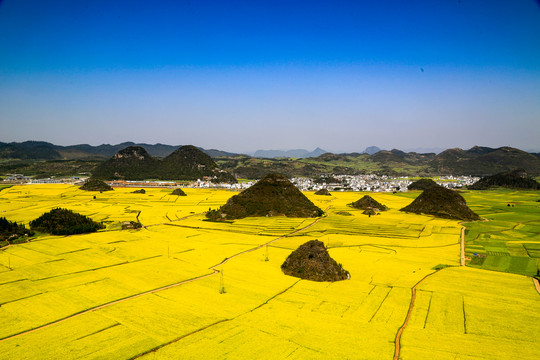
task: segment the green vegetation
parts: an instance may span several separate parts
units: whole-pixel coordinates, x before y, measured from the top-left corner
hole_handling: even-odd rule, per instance
[[[323,211],[316,206],[285,177],[279,174],[269,174],[254,185],[239,194],[232,197],[220,209],[207,212],[207,217],[211,220],[217,221],[237,219],[252,216],[280,216],[284,215],[288,217],[315,217],[323,215]]]
[[[539,191],[520,191],[501,189],[500,190],[474,191],[467,194],[470,203],[477,203],[481,204],[474,209],[488,221],[482,222],[467,223],[465,232],[467,265],[483,269],[507,272],[531,276],[538,276],[540,267],[540,219],[538,215],[540,211],[540,203],[536,202],[539,196]]]
[[[90,218],[67,209],[55,208],[36,219],[30,222],[31,229],[40,232],[48,233],[54,235],[69,235],[96,232],[99,229],[106,228],[103,224],[95,222]]]
[[[402,176],[474,175],[482,176],[522,168],[532,174],[540,174],[540,158],[536,156],[515,148],[503,147],[495,149],[484,147],[474,147],[468,150],[456,149],[449,149],[437,155],[433,153],[420,154],[412,152],[408,153],[394,149],[390,151],[380,151],[372,155],[355,153],[341,154],[326,153],[315,158],[293,159],[271,159],[253,158],[241,155],[230,157],[219,157],[215,160],[223,169],[240,177],[258,179],[270,172],[278,172],[289,177],[296,176],[309,176],[313,177],[328,174],[346,174],[353,175],[370,173],[379,175]]]
[[[0,184],[0,191],[1,191],[10,187],[14,185]]]
[[[28,229],[22,224],[18,224],[15,222],[10,221],[3,217],[0,217],[0,247],[20,242],[22,240],[26,240],[25,238],[29,237],[34,235],[34,232]]]
[[[92,174],[92,178],[107,180],[114,180],[118,179],[131,180],[157,179],[164,180],[194,180],[206,178],[216,182],[236,182],[235,178],[228,173],[221,170],[211,157],[194,146],[188,145],[181,147],[162,160],[153,157],[143,148],[139,146],[130,146],[118,152],[110,159],[98,166]]]
[[[80,187],[81,190],[90,191],[101,191],[99,192],[115,190],[113,188],[103,181],[98,179],[89,179],[85,184]]]
[[[136,190],[131,193],[138,194],[145,194],[146,192],[146,190],[144,189],[138,189],[140,190]]]
[[[6,174],[13,173],[19,173],[37,178],[66,177],[80,176],[82,174],[90,174],[101,161],[68,160],[52,160],[46,161],[30,159],[26,160],[6,160],[0,159],[0,173]]]
[[[461,195],[454,191],[440,186],[436,186],[425,190],[409,205],[401,209],[401,211],[422,214],[428,214],[443,218],[466,220],[478,220],[481,218],[467,206],[465,200]]]
[[[528,177],[526,172],[522,170],[513,170],[515,171],[499,173],[492,176],[485,177],[481,179],[474,184],[468,187],[469,189],[474,190],[484,190],[497,187],[501,187],[517,189],[525,189],[540,190],[540,183],[529,177]]]

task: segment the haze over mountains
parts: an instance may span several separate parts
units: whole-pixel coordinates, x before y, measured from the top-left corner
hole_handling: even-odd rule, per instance
[[[438,154],[430,153],[405,152],[397,149],[383,150],[373,146],[360,153],[355,152],[338,154],[329,153],[319,148],[312,152],[305,150],[295,150],[295,152],[258,152],[263,158],[240,154],[236,154],[214,149],[209,150],[198,148],[213,159],[218,167],[239,178],[259,179],[272,172],[276,172],[289,176],[315,176],[323,174],[335,174],[350,175],[365,174],[423,176],[452,175],[465,175],[484,176],[512,170],[522,169],[533,176],[540,176],[540,156],[536,153],[530,153],[511,147],[492,148],[476,146],[467,150],[456,148],[445,150]],[[162,144],[136,144],[129,142],[113,145],[106,144],[98,146],[84,145],[60,146],[45,142],[35,141],[28,141],[21,143],[0,143],[0,159],[4,159],[0,169],[5,174],[18,173],[58,175],[57,168],[59,162],[77,162],[77,167],[84,166],[91,172],[88,161],[98,164],[110,158],[118,152],[131,146],[139,146],[157,160],[166,158],[180,147]],[[48,171],[36,169],[36,164]],[[56,162],[54,166],[48,165],[49,161]],[[277,154],[280,158],[271,158]],[[147,171],[153,166],[145,167]]]

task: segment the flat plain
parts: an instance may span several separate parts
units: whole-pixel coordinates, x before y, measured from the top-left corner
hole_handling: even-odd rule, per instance
[[[204,211],[222,205],[235,193],[223,190],[186,189],[186,197],[170,196],[171,189],[146,189],[146,194],[132,194],[133,189],[120,188],[104,193],[85,192],[67,185],[13,186],[0,191],[0,216],[25,224],[58,205],[106,223],[107,228],[96,233],[70,236],[39,235],[30,242],[0,248],[0,359],[133,359],[196,359],[207,358],[234,359],[394,359],[536,359],[540,349],[540,297],[530,277],[538,258],[538,192],[468,192],[463,194],[474,211],[491,221],[467,224],[466,249],[471,266],[459,267],[461,225],[457,221],[403,213],[398,210],[410,203],[419,192],[369,194],[391,210],[369,217],[348,205],[365,193],[337,192],[329,196],[306,195],[328,215],[317,219],[273,217],[244,219],[221,223],[204,221]],[[287,256],[302,243],[316,238],[324,242],[333,258],[352,274],[350,280],[332,283],[311,282],[284,275],[279,268]],[[506,267],[491,265],[490,252],[502,257],[494,247],[507,249],[510,257],[528,257]],[[139,230],[121,230],[121,222],[138,220],[145,226]]]

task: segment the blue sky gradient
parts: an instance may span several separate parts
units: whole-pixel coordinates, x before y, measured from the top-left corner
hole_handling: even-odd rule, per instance
[[[59,144],[139,142],[195,145],[238,152],[260,149],[323,148],[333,151],[360,151],[369,145],[390,148],[501,146],[508,145],[527,150],[540,150],[540,7],[535,0],[497,1],[292,1],[53,1],[7,0],[0,3],[0,141],[44,140]]]

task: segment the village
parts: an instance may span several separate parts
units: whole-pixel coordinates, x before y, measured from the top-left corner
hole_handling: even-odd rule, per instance
[[[408,191],[407,186],[419,178],[411,177],[394,177],[382,175],[331,175],[315,178],[307,177],[296,177],[291,179],[292,183],[301,191],[317,191],[323,189],[331,191],[359,191],[382,192],[398,192]],[[234,190],[244,190],[255,184],[255,180],[240,181],[234,184],[213,182],[211,178],[203,178],[196,181],[186,182],[142,180],[138,181],[118,180],[106,182],[113,187],[127,187],[172,188],[178,187],[199,188],[214,188]],[[25,184],[29,185],[34,184],[81,184],[86,181],[87,177],[53,178],[36,179],[18,174],[14,174],[5,178],[3,183]],[[450,175],[436,177],[432,179],[444,188],[459,189],[473,184],[481,178],[469,176],[454,176]]]

